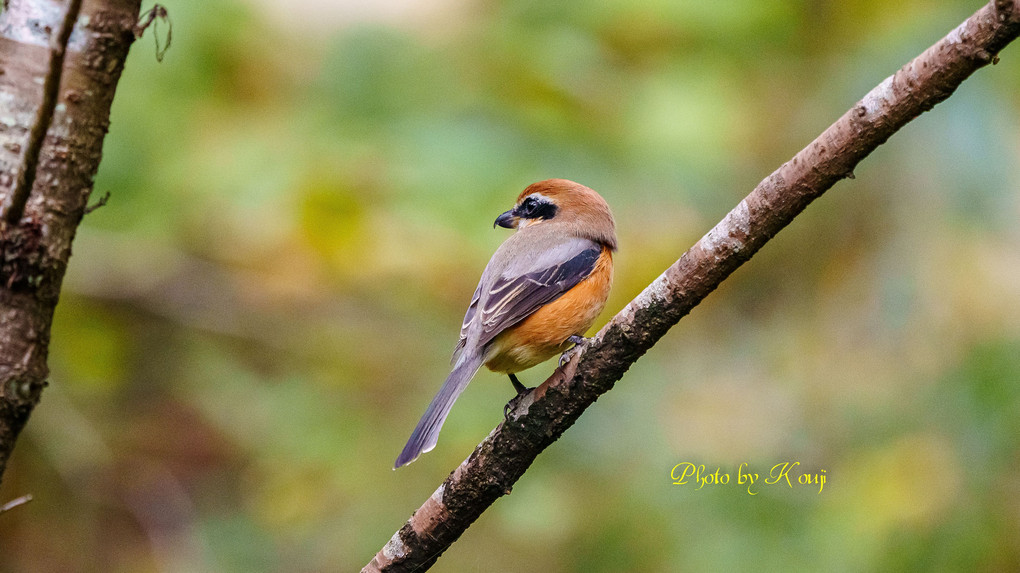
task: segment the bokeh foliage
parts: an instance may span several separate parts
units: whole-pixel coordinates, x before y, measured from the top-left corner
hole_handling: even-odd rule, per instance
[[[281,25],[262,5],[169,1],[174,45],[159,65],[146,38],[134,47],[118,92],[96,189],[112,199],[83,222],[54,324],[50,385],[20,442],[0,492],[0,502],[30,491],[36,500],[0,517],[0,571],[347,571],[362,566],[497,421],[512,389],[498,376],[483,372],[456,405],[437,449],[398,473],[389,467],[444,375],[465,305],[488,255],[507,234],[489,225],[525,185],[551,176],[575,179],[600,191],[615,209],[621,240],[614,293],[604,323],[755,186],[870,89],[977,9],[975,1],[580,2],[486,1],[438,4],[434,15],[411,19],[341,19],[331,25]],[[1020,565],[1020,61],[1011,45],[995,69],[981,71],[947,101],[899,133],[764,249],[626,374],[439,562],[436,571],[911,570],[1009,570]],[[827,475],[826,488],[770,486],[751,497],[741,486],[672,486],[670,468],[685,460],[735,475],[742,461],[760,473],[785,460]],[[551,362],[523,375],[536,384],[552,370]]]

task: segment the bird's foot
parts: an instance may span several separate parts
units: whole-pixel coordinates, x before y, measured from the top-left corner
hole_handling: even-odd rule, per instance
[[[534,388],[525,387],[517,378],[514,374],[508,374],[512,384],[517,393],[504,407],[504,414],[505,420],[509,420],[509,416],[510,412],[514,411],[524,397],[528,395]]]
[[[590,343],[591,339],[582,337],[583,336],[572,335],[566,340],[574,345],[564,352],[559,359],[558,366],[562,366],[568,362],[578,353]]]

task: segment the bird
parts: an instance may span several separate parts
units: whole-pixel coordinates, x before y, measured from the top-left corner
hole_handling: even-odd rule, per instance
[[[514,375],[584,342],[582,337],[605,307],[613,280],[613,254],[617,248],[615,221],[607,203],[597,192],[581,184],[563,179],[550,179],[532,184],[520,193],[512,209],[499,215],[492,225],[516,230],[497,249],[485,268],[465,314],[452,361],[452,370],[424,413],[395,462],[394,469],[409,464],[436,446],[439,433],[454,403],[482,365],[495,372],[508,375],[517,395],[503,412],[529,391]]]

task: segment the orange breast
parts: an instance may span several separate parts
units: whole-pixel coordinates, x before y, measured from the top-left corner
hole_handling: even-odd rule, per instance
[[[604,246],[591,274],[557,299],[541,307],[520,323],[497,336],[492,343],[493,354],[485,364],[492,372],[513,373],[532,367],[567,349],[571,344],[565,341],[572,335],[584,335],[604,308],[611,288],[613,272],[612,253]]]

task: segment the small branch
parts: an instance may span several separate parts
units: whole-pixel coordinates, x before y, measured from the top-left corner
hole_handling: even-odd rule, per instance
[[[172,24],[167,9],[162,5],[157,3],[149,10],[142,14],[134,29],[134,34],[136,38],[141,38],[147,28],[152,27],[156,53],[157,62],[161,62],[171,44],[172,38]],[[168,26],[165,43],[161,49],[158,31],[158,21],[163,20]]]
[[[0,507],[0,514],[2,514],[21,505],[23,505],[33,500],[33,496],[31,494],[27,494],[20,497],[14,499]]]
[[[111,195],[110,191],[106,191],[106,192],[95,204],[87,206],[84,211],[84,215],[87,215],[100,208],[106,205]]]
[[[51,41],[51,54],[48,72],[44,81],[43,99],[30,132],[22,162],[22,168],[18,176],[11,200],[3,217],[8,226],[16,226],[20,221],[35,181],[38,162],[44,139],[50,125],[57,102],[60,83],[67,44],[81,8],[82,0],[69,0],[69,5],[56,38]]]
[[[996,59],[998,52],[1020,34],[1020,0],[993,0],[948,35],[877,86],[815,140],[758,185],[744,200],[604,327],[587,348],[555,373],[523,402],[507,421],[497,426],[393,536],[362,572],[425,571],[498,498],[507,494],[540,452],[557,439],[601,394],[611,389],[624,372],[675,324],[819,196],[840,180],[852,176],[855,166],[905,124],[947,98],[973,72]]]

